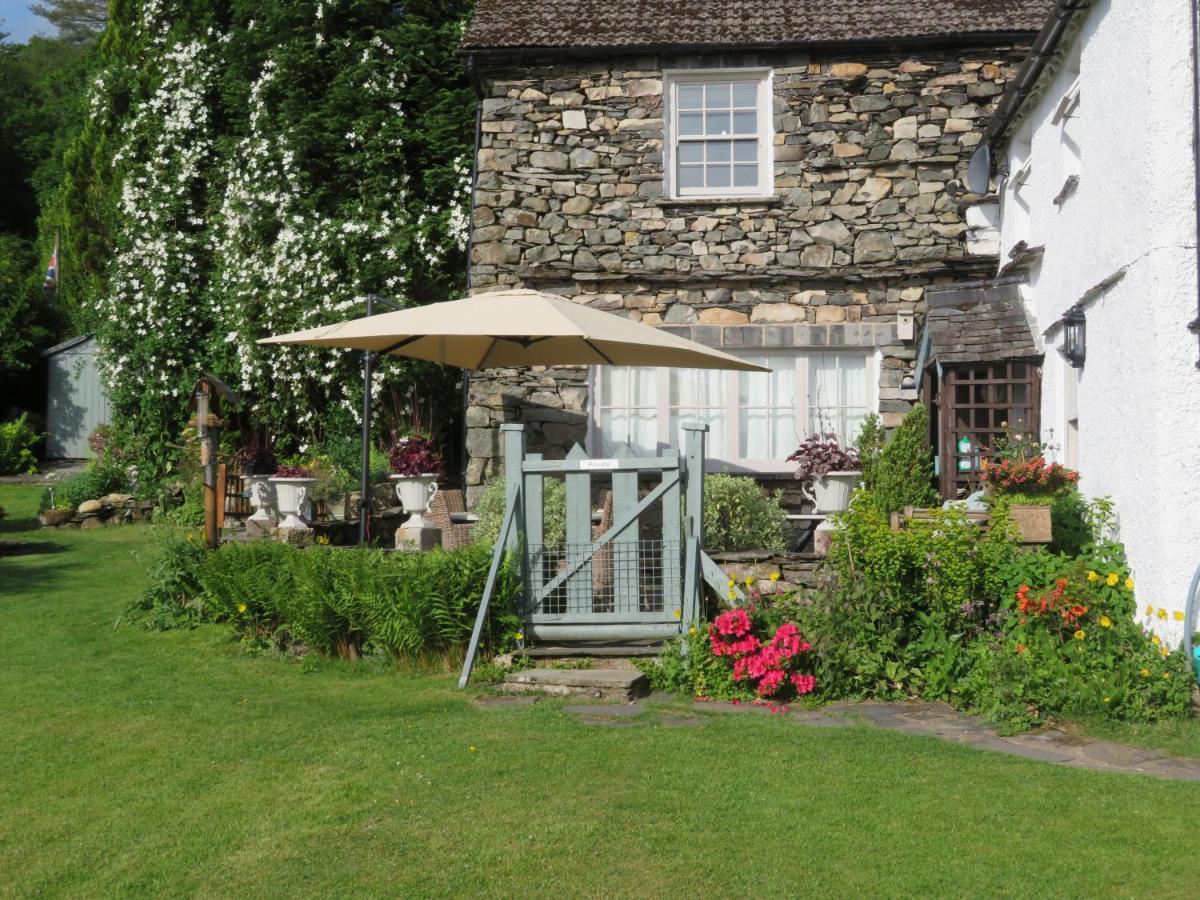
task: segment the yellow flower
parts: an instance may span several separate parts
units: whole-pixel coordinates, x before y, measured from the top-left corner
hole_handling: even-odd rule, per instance
[[[1105,703],[1110,703],[1111,701],[1111,697],[1107,696],[1106,695],[1103,699],[1104,704]]]
[[[1145,616],[1151,616],[1154,612],[1154,607],[1151,605],[1147,605],[1145,612]]]
[[[751,575],[747,575],[743,580],[745,585],[750,588],[755,582],[755,578]]]
[[[1131,591],[1134,589],[1134,581],[1131,577],[1127,577],[1125,581],[1125,588]]]
[[[1152,637],[1152,643],[1156,646],[1161,645],[1161,638],[1155,633]]]
[[[731,588],[728,592],[728,599],[732,601],[737,599],[737,594],[735,590]]]
[[[469,746],[468,750],[469,750],[470,753],[474,753],[477,752],[476,747],[474,746]]]
[[[1176,610],[1173,614],[1174,620],[1181,622],[1184,620],[1185,616],[1184,612],[1180,610]]]
[[[694,635],[698,634],[698,628],[692,625],[689,629],[689,634]]]
[[[1080,641],[1084,640],[1086,636],[1086,631],[1080,629],[1073,633],[1074,639]]]
[[[1157,612],[1157,617],[1161,620],[1166,620],[1168,617],[1168,611],[1164,608],[1159,608]]]
[[[330,542],[330,538],[326,535],[319,535],[316,540],[319,545],[328,545]]]
[[[1162,658],[1166,658],[1169,654],[1169,649],[1165,646],[1160,648],[1160,654]]]
[[[1171,677],[1171,673],[1169,672],[1164,672],[1163,677],[1165,680],[1169,680]]]
[[[735,587],[736,583],[735,579],[731,577],[728,582],[728,587],[732,588]]]
[[[1099,624],[1104,628],[1110,628],[1112,624],[1111,619],[1105,615],[1100,616]]]
[[[677,609],[673,611],[673,617],[678,620],[681,619],[681,610]]]
[[[247,605],[243,602],[237,605],[237,611],[240,613],[245,613],[247,609]]]
[[[1089,570],[1087,573],[1087,580],[1090,582],[1094,582],[1099,580],[1099,574],[1093,570]]]
[[[1115,572],[1110,572],[1105,580],[1107,585],[1111,587],[1116,585],[1119,580],[1119,575]]]
[[[520,641],[524,640],[524,636],[522,632],[517,632],[515,635],[515,640]]]
[[[1144,678],[1149,677],[1150,671],[1146,668],[1142,668],[1140,671],[1140,675]]]
[[[777,582],[781,577],[781,573],[777,571],[773,571],[775,572],[770,573],[769,578],[771,582]]]

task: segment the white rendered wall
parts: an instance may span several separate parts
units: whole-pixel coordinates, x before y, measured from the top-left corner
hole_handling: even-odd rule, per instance
[[[1042,415],[1043,437],[1061,446],[1065,437],[1066,378],[1078,376],[1080,486],[1089,496],[1113,496],[1120,516],[1120,532],[1134,570],[1140,615],[1147,605],[1182,610],[1193,571],[1200,562],[1200,376],[1197,339],[1186,327],[1197,314],[1197,301],[1191,107],[1189,3],[1154,0],[1151,16],[1144,0],[1100,0],[1071,44],[1078,55],[1080,103],[1069,126],[1078,154],[1064,140],[1062,123],[1051,119],[1076,76],[1068,58],[1038,101],[1029,103],[1012,145],[1020,156],[1027,145],[1033,168],[1017,202],[1006,189],[1001,227],[1001,260],[1018,241],[1046,249],[1025,290],[1027,302],[1046,344]],[[1123,278],[1086,303],[1087,357],[1084,369],[1073,371],[1060,356],[1061,331],[1054,327],[1068,309],[1106,279],[1123,272]],[[1079,173],[1077,191],[1057,207],[1053,202],[1069,174]],[[1174,619],[1154,619],[1164,636],[1177,640],[1183,632]]]

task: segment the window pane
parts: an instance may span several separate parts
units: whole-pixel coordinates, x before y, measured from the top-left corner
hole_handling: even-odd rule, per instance
[[[704,186],[703,166],[681,166],[679,168],[679,186],[682,188],[700,188]]]
[[[734,132],[738,134],[753,134],[757,132],[757,113],[753,110],[748,111],[738,111],[733,114]]]
[[[784,355],[749,355],[746,360],[772,369],[769,373],[739,373],[739,456],[744,459],[781,459],[793,450],[798,442],[795,419],[795,378],[796,356]]]
[[[823,433],[836,431],[837,425],[838,386],[837,379],[837,357],[831,354],[819,354],[812,357],[810,361],[809,391],[810,429],[813,433]]]
[[[717,82],[707,84],[706,106],[710,109],[715,108],[723,108],[728,109],[730,106],[731,92],[731,85],[727,82]]]
[[[710,163],[721,162],[730,162],[732,150],[730,141],[708,141],[706,144],[707,161]]]
[[[739,164],[734,167],[734,185],[738,187],[758,187],[758,168],[756,164]]]
[[[758,142],[755,140],[742,140],[733,142],[733,156],[735,161],[740,162],[757,162],[758,152]]]
[[[705,133],[710,136],[717,135],[724,135],[731,133],[731,124],[730,113],[727,111],[710,111],[706,112],[706,128]]]
[[[840,394],[838,405],[844,407],[853,407],[866,408],[866,360],[864,356],[858,355],[841,355],[837,357],[840,371]],[[857,437],[853,435],[844,437]]]
[[[731,174],[729,165],[722,164],[720,165],[712,165],[706,166],[707,182],[708,187],[720,188],[729,187],[731,184]]]
[[[681,142],[679,145],[679,161],[682,163],[700,163],[704,161],[704,144],[701,142]]]
[[[600,453],[611,456],[623,452],[638,454],[657,452],[657,369],[650,367],[600,367],[598,371],[600,406],[597,416],[597,423],[600,434]]]
[[[703,114],[699,112],[680,112],[679,117],[679,131],[681,135],[699,135],[703,134]]]
[[[682,84],[678,86],[677,96],[680,109],[701,109],[703,106],[703,98],[704,90],[702,84]]]
[[[755,83],[739,83],[733,85],[733,105],[736,107],[748,107],[757,108],[758,85]]]

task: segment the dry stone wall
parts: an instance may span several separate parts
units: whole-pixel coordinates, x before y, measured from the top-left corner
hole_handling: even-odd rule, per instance
[[[896,314],[923,314],[925,286],[987,275],[995,260],[967,253],[965,212],[946,186],[962,178],[997,100],[1028,48],[1008,45],[833,56],[788,53],[491,63],[486,74],[472,239],[472,290],[479,291],[521,285],[547,290],[720,347],[877,346],[881,351],[880,411],[894,423],[916,397],[899,387],[915,356],[914,342],[897,340]],[[663,91],[665,70],[770,67],[773,76],[774,195],[751,200],[673,200],[663,196]],[[502,420],[527,422],[531,448],[555,455],[586,435],[588,396],[585,370],[494,371],[473,376],[468,414],[469,488],[494,472],[499,454],[495,428]]]

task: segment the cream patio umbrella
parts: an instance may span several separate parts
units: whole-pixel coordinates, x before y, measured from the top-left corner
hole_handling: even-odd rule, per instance
[[[676,335],[558,297],[527,289],[515,289],[475,295],[471,297],[359,318],[259,340],[258,344],[297,344],[365,350],[364,379],[369,384],[373,354],[387,354],[411,357],[466,369],[568,365],[615,365],[702,368],[763,372],[767,369]],[[370,401],[364,393],[361,497],[368,497]],[[360,503],[360,543],[367,540],[367,503]]]
[[[348,348],[411,357],[467,369],[567,365],[615,365],[702,368],[763,372],[769,370],[671,333],[552,295],[524,288],[475,295],[467,298],[370,316],[258,340],[260,344],[296,344]]]

